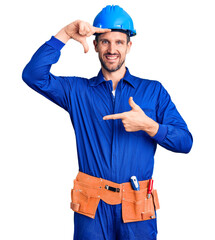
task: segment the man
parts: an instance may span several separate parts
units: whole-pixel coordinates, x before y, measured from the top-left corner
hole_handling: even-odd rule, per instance
[[[155,240],[157,235],[156,211],[159,207],[156,189],[152,189],[151,181],[154,163],[154,156],[157,144],[167,149],[175,152],[188,153],[192,146],[192,136],[189,131],[186,124],[178,112],[169,95],[159,81],[151,81],[133,76],[125,66],[125,59],[132,46],[131,37],[137,35],[131,18],[120,6],[107,6],[96,16],[93,25],[79,20],[73,22],[62,29],[53,37],[39,48],[23,71],[23,80],[32,88],[69,112],[76,136],[78,159],[80,171],[75,179],[72,191],[72,200],[71,207],[74,211],[74,240],[97,240],[129,239]],[[58,61],[62,47],[71,39],[78,41],[83,45],[86,54],[89,49],[86,38],[96,34],[94,42],[95,50],[98,54],[101,64],[101,70],[96,77],[89,79],[78,77],[57,77],[50,73],[51,65]],[[139,181],[139,187],[136,180],[132,186],[130,182],[132,175]]]

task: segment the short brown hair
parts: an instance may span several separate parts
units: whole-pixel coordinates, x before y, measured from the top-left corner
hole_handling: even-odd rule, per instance
[[[125,30],[117,29],[112,29],[112,31],[115,31],[125,33],[127,37],[127,43],[131,42],[130,41],[130,36],[129,31]],[[98,44],[98,38],[101,34],[102,33],[98,34],[95,34],[95,39]]]

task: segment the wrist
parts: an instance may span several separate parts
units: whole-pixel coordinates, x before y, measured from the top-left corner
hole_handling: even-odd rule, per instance
[[[142,129],[144,131],[150,136],[153,137],[157,134],[159,128],[159,124],[157,122],[150,118],[149,117],[147,123],[146,121]]]
[[[70,39],[71,37],[66,33],[65,28],[61,29],[55,36],[55,38],[59,39],[61,41],[66,44]]]

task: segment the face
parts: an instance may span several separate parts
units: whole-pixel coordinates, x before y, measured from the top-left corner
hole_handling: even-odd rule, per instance
[[[125,62],[126,55],[129,51],[132,43],[131,42],[127,43],[127,37],[125,33],[119,32],[109,32],[103,34],[98,37],[98,41],[97,43],[94,39],[94,44],[96,52],[98,52],[100,61],[103,68],[109,72],[114,72],[118,70],[123,66],[124,66]]]

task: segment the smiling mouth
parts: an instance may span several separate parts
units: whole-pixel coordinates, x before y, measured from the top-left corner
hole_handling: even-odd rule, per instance
[[[116,60],[120,57],[117,55],[105,55],[105,57],[107,60],[111,62]]]

